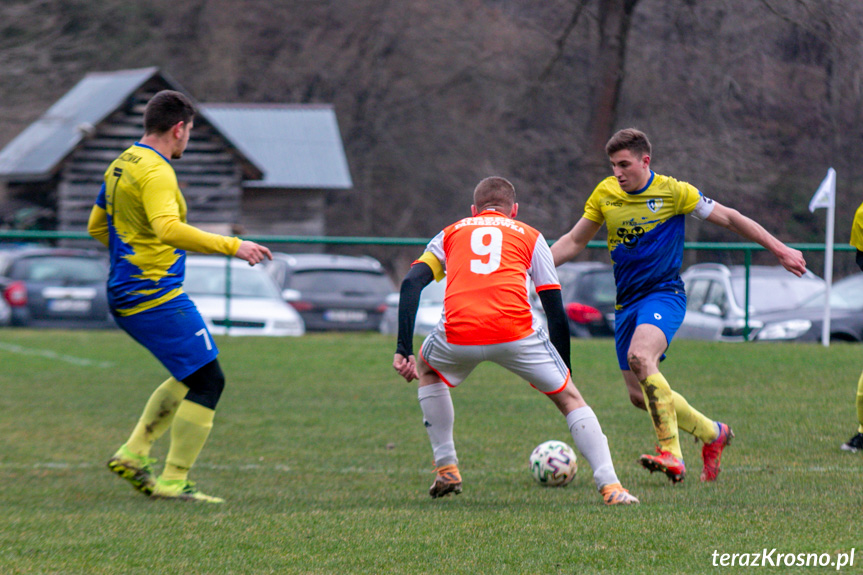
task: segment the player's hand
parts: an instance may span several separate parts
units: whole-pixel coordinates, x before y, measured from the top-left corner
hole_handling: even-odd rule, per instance
[[[786,249],[778,254],[777,257],[780,263],[785,269],[799,277],[803,275],[807,271],[806,267],[806,263],[802,253],[798,250],[786,246]]]
[[[248,262],[251,267],[258,263],[262,262],[265,258],[271,260],[272,260],[272,253],[268,248],[251,241],[247,241],[243,240],[235,255],[236,258],[242,259]]]
[[[415,355],[411,355],[406,358],[397,352],[394,356],[393,365],[394,368],[408,383],[418,378]]]

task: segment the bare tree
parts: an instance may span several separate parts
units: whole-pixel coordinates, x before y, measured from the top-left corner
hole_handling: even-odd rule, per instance
[[[587,130],[588,152],[591,156],[596,155],[604,161],[604,145],[614,130],[617,119],[617,110],[622,85],[625,79],[625,68],[629,34],[633,13],[640,0],[598,0],[598,13],[599,45],[595,65],[597,76],[589,126]]]

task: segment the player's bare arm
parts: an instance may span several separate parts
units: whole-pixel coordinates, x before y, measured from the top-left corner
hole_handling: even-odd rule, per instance
[[[713,210],[706,220],[734,232],[743,237],[764,247],[774,254],[780,263],[785,269],[799,277],[806,272],[806,263],[802,253],[798,250],[789,247],[765,230],[761,225],[734,209],[715,203]]]
[[[558,266],[573,259],[584,250],[590,240],[592,240],[601,227],[601,225],[586,218],[582,217],[569,232],[556,241],[551,247],[553,257],[555,266]]]
[[[235,254],[235,257],[247,261],[252,266],[263,261],[265,259],[272,260],[272,255],[270,250],[266,247],[251,241],[244,240]]]

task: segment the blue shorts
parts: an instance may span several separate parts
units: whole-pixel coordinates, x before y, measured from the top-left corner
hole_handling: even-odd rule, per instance
[[[684,292],[658,292],[650,294],[639,300],[616,311],[615,318],[615,344],[620,370],[630,370],[627,358],[628,350],[637,325],[645,324],[654,325],[664,332],[668,348],[674,335],[682,323],[686,310],[686,297]],[[666,357],[662,354],[660,361]]]
[[[168,370],[174,378],[181,381],[215,359],[218,354],[218,350],[200,314],[193,303],[186,294],[182,294],[154,308],[129,316],[115,316],[116,323],[134,339],[150,351]]]

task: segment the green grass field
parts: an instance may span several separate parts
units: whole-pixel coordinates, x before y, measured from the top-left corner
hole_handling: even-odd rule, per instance
[[[217,339],[228,382],[211,437],[192,475],[203,490],[229,499],[220,506],[148,500],[105,469],[105,461],[126,438],[153,388],[167,376],[159,364],[121,332],[0,331],[0,573],[139,573],[218,574],[301,573],[705,573],[718,571],[712,554],[758,552],[829,554],[832,560],[863,544],[859,532],[863,456],[837,449],[856,430],[854,395],[863,360],[860,346],[725,344],[675,341],[663,370],[672,385],[708,416],[730,423],[738,436],[723,458],[723,473],[715,484],[699,484],[700,448],[686,435],[683,447],[690,474],[678,487],[636,465],[638,455],[653,449],[654,439],[648,416],[630,405],[614,359],[612,341],[573,341],[574,379],[604,426],[622,482],[643,501],[640,506],[605,508],[595,490],[585,462],[572,485],[559,489],[538,487],[527,472],[527,458],[534,445],[550,438],[571,441],[563,418],[546,398],[497,366],[483,364],[453,395],[456,412],[456,441],[465,485],[463,495],[431,501],[432,459],[413,385],[398,379],[391,367],[394,339],[373,334],[312,335],[293,339]],[[781,572],[835,571],[836,567],[778,567]],[[863,549],[859,549],[847,573],[861,571]],[[154,455],[164,460],[167,436],[156,447]]]

